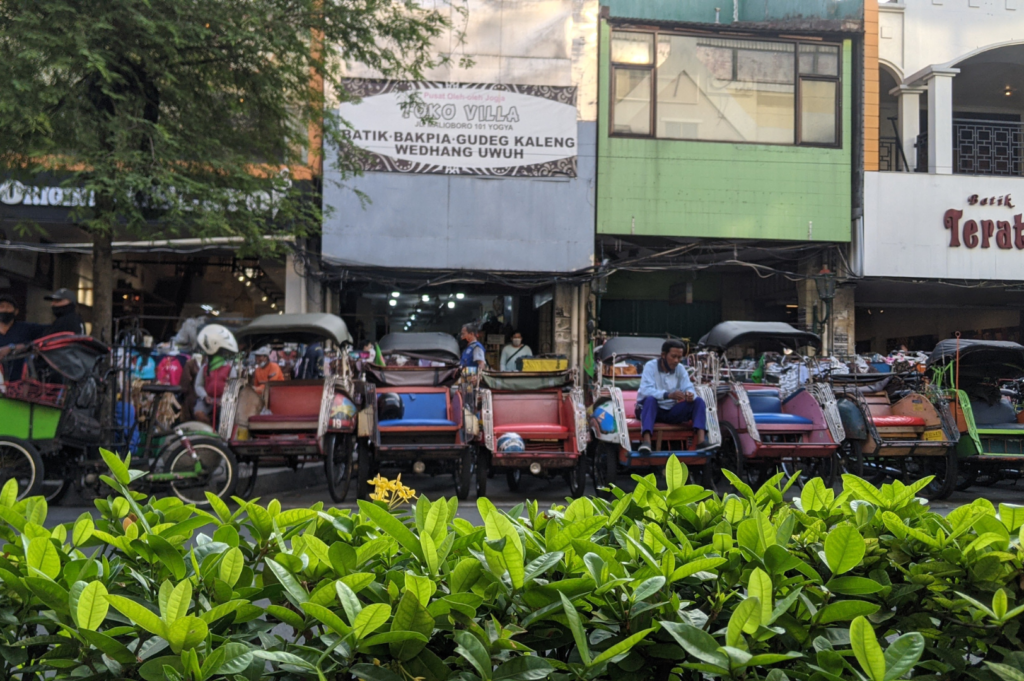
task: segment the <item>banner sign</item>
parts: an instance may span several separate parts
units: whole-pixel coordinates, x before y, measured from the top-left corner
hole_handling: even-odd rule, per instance
[[[395,81],[350,79],[344,82],[347,91],[361,101],[342,103],[338,113],[351,127],[345,133],[355,146],[367,152],[363,164],[364,171],[522,177],[576,177],[577,131],[576,87]]]

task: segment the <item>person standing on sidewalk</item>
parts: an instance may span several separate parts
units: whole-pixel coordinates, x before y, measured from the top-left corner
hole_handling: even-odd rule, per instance
[[[44,336],[62,332],[69,332],[79,335],[85,335],[85,327],[81,317],[77,310],[76,295],[67,288],[61,288],[48,295],[44,299],[50,302],[55,321],[45,330]]]
[[[698,397],[694,386],[682,361],[686,346],[682,341],[671,339],[664,342],[660,358],[650,360],[644,366],[635,409],[635,417],[641,421],[642,439],[639,452],[643,454],[651,454],[651,437],[656,423],[679,424],[692,421],[695,432],[695,447],[701,447],[704,441],[706,428],[706,405],[702,398]]]

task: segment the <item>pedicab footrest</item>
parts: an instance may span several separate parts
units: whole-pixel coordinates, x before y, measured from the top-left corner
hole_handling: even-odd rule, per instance
[[[377,424],[381,428],[388,428],[403,427],[408,428],[413,427],[454,427],[457,425],[454,421],[443,419],[390,419],[381,421]]]
[[[873,422],[876,427],[922,427],[926,426],[925,420],[919,417],[896,415],[877,415],[872,417]]]

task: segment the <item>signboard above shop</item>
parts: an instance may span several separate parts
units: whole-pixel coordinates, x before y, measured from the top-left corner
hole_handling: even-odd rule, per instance
[[[351,126],[345,133],[355,146],[367,152],[363,162],[364,171],[510,177],[577,177],[577,116],[575,87],[399,81],[351,79],[344,82],[348,92],[360,100],[341,104],[338,114]]]
[[[937,279],[1024,280],[1024,204],[1024,184],[1019,178],[886,172],[865,174],[864,275]]]

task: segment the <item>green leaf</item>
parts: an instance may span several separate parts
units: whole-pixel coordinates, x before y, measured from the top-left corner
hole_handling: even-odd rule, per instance
[[[86,586],[79,597],[77,605],[77,614],[78,626],[82,629],[95,631],[106,617],[109,606],[107,599],[108,591],[101,581],[93,581]]]
[[[32,592],[35,595],[49,607],[60,613],[69,613],[69,593],[58,583],[46,578],[29,576],[24,579],[25,583]]]
[[[651,628],[636,633],[604,650],[597,656],[589,666],[597,666],[614,658],[629,652],[635,645],[646,637],[646,636],[655,629]]]
[[[759,568],[755,568],[751,574],[748,583],[748,596],[758,599],[761,607],[760,621],[766,623],[772,618],[773,604],[773,586],[771,578],[767,573]]]
[[[300,605],[309,600],[309,595],[299,582],[295,578],[284,566],[272,559],[268,558],[265,563],[285,589],[286,593],[290,596],[295,605]]]
[[[848,621],[858,617],[870,615],[878,611],[880,606],[876,604],[865,601],[855,600],[841,600],[830,604],[820,611],[817,621],[820,624],[828,624],[833,622]]]
[[[489,681],[492,677],[492,664],[488,651],[476,636],[467,630],[461,630],[454,633],[454,638],[457,643],[456,653],[462,656],[476,669],[484,681]]]
[[[100,452],[101,456],[116,480],[126,487],[130,484],[131,480],[128,467],[116,454],[101,447]]]
[[[365,663],[363,663],[352,666],[349,671],[357,678],[366,681],[406,681],[403,677],[384,667],[377,665]]]
[[[231,513],[225,502],[220,497],[206,490],[205,495],[211,507],[222,523],[229,523],[231,519]]]
[[[388,604],[376,603],[367,606],[360,611],[353,623],[353,629],[357,638],[361,640],[385,624],[391,615],[391,608]]]
[[[124,645],[107,635],[99,632],[87,630],[80,630],[79,635],[86,641],[122,665],[137,663],[137,657]]]
[[[862,535],[852,524],[844,523],[834,528],[827,536],[824,545],[826,561],[830,569],[834,575],[839,575],[849,571],[860,564],[865,554],[865,543]]]
[[[914,667],[920,659],[924,649],[925,641],[923,635],[917,632],[911,632],[901,636],[890,644],[884,655],[886,670],[884,681],[893,681],[902,677]]]
[[[250,647],[244,643],[236,642],[227,642],[217,649],[207,657],[202,666],[201,673],[204,679],[209,679],[215,674],[219,673],[225,676],[244,671],[249,665],[253,658]]]
[[[879,508],[888,508],[888,504],[882,496],[879,490],[865,480],[851,474],[843,474],[843,489],[851,494],[851,498],[867,501]]]
[[[244,557],[241,550],[236,547],[228,550],[224,555],[221,560],[219,568],[219,578],[231,587],[234,587],[241,575],[244,565]]]
[[[1004,681],[1024,681],[1024,672],[1017,669],[1006,664],[991,662],[984,662],[988,668]]]
[[[1008,605],[1006,593],[1004,589],[997,589],[992,598],[992,611],[997,619],[1002,620],[1006,614]]]
[[[414,631],[428,637],[432,634],[435,624],[434,619],[415,595],[407,590],[403,595],[398,605],[390,628],[391,632],[400,631]],[[414,640],[390,644],[391,655],[401,661],[409,660],[417,655],[424,647],[423,643]]]
[[[342,637],[347,636],[353,630],[342,621],[340,617],[328,608],[311,602],[306,602],[301,604],[301,609],[310,615]]]
[[[493,672],[492,681],[538,681],[550,675],[555,670],[544,658],[533,655],[523,655],[511,659],[503,663]]]
[[[503,564],[508,572],[514,588],[518,589],[523,587],[525,576],[525,569],[522,542],[518,532],[512,522],[505,516],[496,510],[485,517],[485,528],[487,540],[494,541],[506,540],[501,552]]]
[[[634,603],[644,600],[659,591],[666,584],[666,578],[661,575],[649,578],[641,583],[636,589],[633,594],[632,599]]]
[[[347,618],[350,623],[354,623],[356,618],[363,608],[355,592],[343,581],[339,580],[335,585],[336,594],[345,612]]]
[[[384,533],[394,538],[407,550],[417,557],[421,562],[425,562],[420,543],[416,536],[402,523],[387,511],[370,502],[359,499],[358,503],[361,513],[367,516],[382,529]]]
[[[426,636],[418,632],[408,631],[389,631],[371,636],[360,643],[360,648],[363,649],[378,645],[401,643],[408,641],[413,641],[424,644],[429,640]]]
[[[728,624],[726,640],[727,645],[734,647],[743,647],[743,633],[752,634],[756,632],[761,622],[762,613],[760,601],[755,597],[748,597],[739,603],[731,616]]]
[[[834,593],[846,595],[868,595],[882,591],[885,587],[879,583],[871,579],[860,577],[838,577],[832,579],[825,585],[828,590]]]
[[[278,605],[269,605],[266,609],[267,614],[290,626],[297,631],[303,630],[305,625],[303,618],[292,610]],[[304,610],[308,603],[304,603],[302,606]],[[346,631],[349,631],[348,625],[344,625]]]
[[[564,557],[564,552],[559,551],[542,554],[527,564],[525,569],[524,578],[524,582],[530,582],[538,576],[543,574],[552,567],[558,564]],[[461,562],[457,568],[466,560],[472,561],[475,559],[466,559]],[[454,587],[452,591],[457,591]]]
[[[416,595],[422,605],[427,606],[436,591],[437,587],[436,583],[432,580],[428,578],[419,576],[410,572],[405,575],[405,587]]]
[[[850,640],[854,654],[862,669],[871,681],[885,681],[886,671],[886,662],[885,657],[879,645],[874,631],[869,622],[863,617],[857,617],[852,623],[850,629]],[[844,479],[849,476],[844,475]]]
[[[190,616],[186,616],[178,619],[168,627],[166,637],[171,646],[172,651],[176,653],[194,648],[206,638],[208,633],[208,626],[201,618]]]
[[[801,493],[801,504],[805,513],[811,513],[829,508],[834,500],[834,492],[826,488],[821,478],[812,478],[804,487]]]
[[[162,617],[169,628],[172,625],[178,620],[184,618],[187,614],[192,596],[192,585],[190,580],[182,580],[170,593],[166,602],[166,606],[162,611]]]
[[[676,456],[672,455],[667,460],[664,473],[668,492],[670,493],[684,485],[686,480],[682,465]]]
[[[704,572],[713,570],[728,561],[724,558],[702,558],[690,562],[676,569],[670,576],[669,581],[673,583],[683,578],[691,576],[699,572]]]
[[[7,508],[11,507],[17,502],[18,487],[17,480],[13,477],[8,479],[0,492],[0,506]]]
[[[718,643],[710,634],[687,623],[661,621],[662,628],[670,634],[689,654],[706,663],[719,668],[724,671],[729,669],[730,663],[728,657],[719,651]]]
[[[244,605],[248,604],[248,601],[241,599],[235,599],[215,606],[209,610],[199,614],[200,619],[202,619],[209,625],[226,616],[231,613],[236,612]]]
[[[174,547],[167,540],[160,536],[151,534],[146,536],[146,541],[162,564],[166,567],[176,581],[179,581],[184,578],[186,571],[186,567],[179,548]]]
[[[121,596],[108,595],[107,599],[110,604],[135,624],[152,634],[165,638],[165,627],[161,619],[151,611],[136,602]]]
[[[570,628],[573,637],[577,646],[581,658],[586,666],[590,666],[591,662],[591,656],[585,631],[576,608],[563,592],[559,592],[559,596],[562,602],[563,606]]]
[[[95,527],[93,520],[87,513],[85,513],[77,519],[73,527],[72,536],[72,545],[79,547],[91,538]]]
[[[26,562],[29,567],[38,571],[51,579],[55,579],[60,575],[61,565],[59,554],[52,541],[47,537],[37,537],[29,542],[26,554]]]
[[[278,527],[282,529],[308,521],[319,516],[316,510],[305,508],[296,508],[281,512],[273,518]]]

